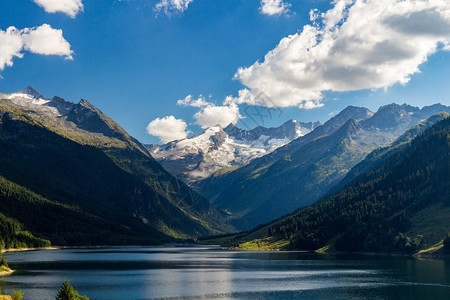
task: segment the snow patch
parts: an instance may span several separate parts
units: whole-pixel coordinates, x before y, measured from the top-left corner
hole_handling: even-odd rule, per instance
[[[6,94],[2,94],[2,98],[7,99],[17,105],[25,108],[43,113],[53,117],[58,117],[62,116],[66,114],[72,109],[75,104],[68,102],[61,98],[55,97],[54,99],[50,99],[42,97],[38,97],[33,95],[21,92],[15,92],[17,93]]]
[[[11,94],[6,96],[8,97],[5,97],[18,105],[24,106],[28,104],[39,105],[44,105],[50,102],[50,100],[48,99],[39,98],[35,98],[27,94],[19,93],[15,93]]]
[[[314,126],[304,127],[297,121],[291,120],[296,126],[284,127],[286,130],[260,130],[259,136],[252,134],[247,134],[238,129],[227,134],[220,126],[216,126],[205,129],[202,134],[189,138],[169,143],[161,146],[157,145],[148,146],[148,149],[154,158],[160,162],[168,171],[177,176],[181,174],[188,181],[194,181],[203,179],[220,169],[233,166],[241,166],[247,164],[252,160],[267,154],[299,137],[311,132]],[[220,143],[215,142],[220,139]],[[267,132],[271,132],[269,136]]]

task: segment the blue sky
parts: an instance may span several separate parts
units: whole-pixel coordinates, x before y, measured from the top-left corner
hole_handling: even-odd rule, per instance
[[[242,120],[250,127],[258,125],[245,114],[254,110],[253,104],[263,105],[257,98],[261,89],[279,109],[269,118],[264,119],[264,126],[277,126],[289,119],[304,121],[325,121],[334,113],[349,105],[364,106],[376,111],[379,106],[394,102],[422,106],[439,102],[450,106],[450,51],[444,50],[450,35],[447,19],[442,19],[440,31],[431,25],[427,28],[411,28],[411,17],[423,13],[412,6],[408,19],[393,13],[385,15],[395,29],[405,33],[405,42],[395,38],[384,42],[380,57],[388,56],[408,63],[374,62],[382,71],[380,76],[356,76],[357,63],[345,67],[345,82],[330,77],[331,67],[322,72],[312,71],[301,76],[293,66],[303,57],[289,58],[301,49],[294,42],[306,43],[303,37],[294,37],[286,50],[276,48],[282,39],[304,31],[304,26],[318,21],[310,20],[310,10],[317,9],[321,12],[332,11],[336,16],[336,4],[321,0],[285,1],[286,10],[280,14],[264,15],[260,0],[194,0],[183,10],[154,11],[159,0],[82,0],[83,10],[73,14],[61,12],[51,13],[31,0],[0,1],[0,28],[4,33],[11,25],[19,30],[49,24],[52,29],[62,30],[63,37],[70,45],[70,54],[67,48],[56,55],[48,50],[25,44],[22,58],[14,56],[12,65],[0,68],[0,92],[14,92],[31,85],[49,98],[56,94],[76,103],[82,98],[87,99],[121,124],[129,133],[145,143],[158,143],[158,138],[147,133],[146,128],[151,121],[169,116],[185,122],[184,132],[199,133],[215,115],[206,115],[207,107],[235,106],[243,119],[236,123],[243,125]],[[343,47],[340,56],[314,56],[315,62],[309,64],[307,70],[314,70],[355,56],[348,53]],[[177,105],[177,101],[189,95],[196,99],[203,94],[203,106]],[[347,22],[348,28],[357,26],[351,21],[351,15],[359,13],[347,4],[348,19],[341,20],[335,27]],[[415,48],[424,39],[429,43],[429,49]],[[339,38],[349,41],[342,26]],[[238,92],[248,89],[248,97],[239,97]],[[245,75],[234,77],[239,68],[243,68]],[[269,62],[264,58],[272,49],[274,53]],[[211,109],[212,114],[219,112],[218,119],[225,116],[221,111]],[[416,63],[420,55],[427,57],[423,63]],[[226,105],[222,102],[230,94],[232,99]],[[366,32],[369,41],[375,31]],[[449,7],[433,7],[436,12]],[[370,54],[367,49],[361,48],[360,53]],[[298,107],[317,106],[308,110]],[[289,78],[291,71],[295,73],[294,79]],[[429,53],[435,42],[437,48]],[[307,78],[314,78],[314,83],[308,82]],[[332,22],[329,16],[324,25]],[[0,34],[0,60],[2,39]],[[406,40],[414,44],[405,46]],[[259,60],[259,65],[249,68]],[[402,76],[409,79],[402,83]],[[307,94],[314,89],[315,95]],[[426,32],[418,37],[417,32]],[[399,40],[394,46],[392,40]]]

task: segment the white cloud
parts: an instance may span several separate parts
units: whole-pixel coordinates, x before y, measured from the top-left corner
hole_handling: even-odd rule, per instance
[[[58,29],[53,29],[49,24],[44,24],[39,27],[31,29],[27,28],[23,30],[22,36],[24,43],[24,49],[29,51],[33,53],[44,55],[53,55],[66,56],[67,59],[73,59],[72,54],[71,45],[64,39],[63,35],[63,31]]]
[[[419,66],[427,60],[428,56],[439,50],[449,48],[450,38],[450,0],[335,0],[333,8],[323,14],[314,9],[310,14],[312,24],[304,26],[302,31],[282,39],[275,49],[266,54],[263,62],[257,62],[247,68],[240,68],[234,77],[247,87],[240,91],[238,97],[228,97],[224,103],[246,103],[270,106],[311,108],[323,105],[322,100],[324,91],[350,91],[368,89],[387,88],[397,83],[406,84],[413,74],[420,72]],[[269,105],[262,102],[259,96],[262,92],[271,100]]]
[[[261,4],[260,8],[260,12],[263,14],[271,16],[284,14],[289,12],[289,7],[292,5],[289,3],[287,3],[282,0],[261,0],[260,4]]]
[[[61,12],[73,18],[81,11],[83,10],[83,7],[82,0],[33,0],[34,2],[43,8],[46,12],[51,13]]]
[[[189,4],[194,1],[192,0],[160,0],[155,6],[154,10],[159,13],[162,11],[169,15],[173,12],[183,12],[188,9]]]
[[[181,119],[177,119],[173,116],[167,116],[163,118],[158,118],[149,123],[146,129],[147,133],[154,136],[158,137],[162,143],[167,143],[174,140],[177,140],[186,138],[189,132],[187,130],[187,125],[185,121]]]
[[[23,58],[23,50],[42,55],[55,55],[64,56],[68,59],[73,59],[72,55],[73,52],[69,43],[64,39],[62,30],[54,29],[48,24],[44,24],[38,27],[28,28],[20,30],[12,26],[4,31],[0,30],[0,71],[4,69],[7,66],[13,66],[13,58]]]
[[[200,95],[197,99],[193,99],[193,95],[189,95],[183,99],[181,99],[177,101],[177,105],[183,106],[200,107],[204,107],[210,105],[202,95]]]
[[[209,102],[201,95],[196,99],[191,95],[189,95],[183,99],[177,101],[177,105],[195,107],[201,109],[193,116],[196,121],[195,124],[199,125],[203,128],[211,127],[219,124],[224,127],[231,123],[235,123],[242,118],[239,112],[239,107],[235,103],[231,103],[226,105],[221,106],[217,106],[213,103]]]
[[[4,69],[7,66],[12,66],[14,57],[22,58],[24,54],[20,53],[23,48],[23,41],[19,30],[14,27],[10,27],[5,31],[0,30],[0,71]]]
[[[232,103],[225,105],[221,106],[217,106],[213,103],[209,102],[201,95],[196,99],[191,95],[189,95],[183,99],[177,101],[177,105],[195,107],[201,109],[193,116],[196,121],[195,124],[199,125],[203,128],[206,128],[218,125],[218,124],[224,127],[231,123],[235,123],[242,118],[239,112],[239,108],[236,104]]]
[[[236,104],[232,103],[232,104],[224,106],[220,106],[210,105],[203,108],[193,116],[196,120],[195,124],[199,125],[203,128],[206,128],[217,125],[220,125],[224,127],[231,123],[235,124],[238,120],[242,118],[239,112],[239,108]]]

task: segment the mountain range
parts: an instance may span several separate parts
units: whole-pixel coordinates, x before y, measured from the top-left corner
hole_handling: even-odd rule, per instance
[[[438,104],[425,107],[421,109],[404,104],[402,105],[392,104],[381,107],[374,113],[365,108],[350,106],[328,121],[311,132],[275,150],[269,154],[256,159],[236,170],[221,173],[217,172],[208,178],[198,183],[198,190],[218,207],[229,213],[229,219],[232,225],[241,230],[246,230],[280,217],[298,208],[312,204],[340,182],[352,168],[366,157],[371,151],[389,144],[411,127],[434,114],[444,111],[450,113],[450,107]]]
[[[14,247],[58,245],[137,245],[157,244],[177,240],[190,240],[205,236],[226,234],[240,230],[251,230],[239,236],[247,240],[288,249],[315,249],[326,246],[344,250],[393,250],[400,239],[405,246],[424,242],[414,235],[423,233],[430,220],[445,227],[441,212],[446,212],[448,183],[448,148],[443,147],[448,127],[449,107],[439,104],[419,108],[408,105],[392,104],[380,107],[375,113],[366,108],[350,106],[324,123],[306,123],[290,120],[278,127],[244,130],[231,124],[226,127],[214,126],[196,136],[162,145],[144,145],[129,135],[122,127],[87,100],[73,103],[56,96],[50,99],[30,87],[19,92],[0,95],[0,247]],[[436,242],[443,232],[433,229],[434,234],[426,233],[427,242]],[[375,240],[377,224],[390,234],[382,235],[383,241]],[[360,221],[361,231],[353,231],[347,226]],[[372,207],[376,212],[365,211],[363,207]],[[401,200],[397,207],[393,197]],[[375,249],[375,243],[386,245]],[[353,240],[359,242],[346,248]],[[337,228],[328,229],[330,223]],[[359,218],[364,215],[368,221]]]
[[[45,240],[57,245],[152,244],[178,239],[185,239],[232,230],[230,226],[224,224],[223,216],[205,198],[171,175],[150,155],[143,145],[133,138],[119,125],[86,100],[82,100],[77,104],[66,101],[58,96],[48,99],[30,87],[21,92],[0,95],[0,198],[2,202],[0,209],[0,218],[12,226],[2,227],[10,230],[2,236],[4,245],[10,246],[30,244],[30,236],[36,238],[33,243]]]
[[[217,171],[223,172],[232,170],[247,164],[252,160],[267,154],[297,138],[309,133],[322,124],[318,122],[303,123],[295,120],[289,120],[280,126],[275,128],[267,128],[259,126],[251,130],[241,129],[230,123],[227,127],[223,128],[219,125],[208,128],[201,134],[190,138],[170,142],[164,145],[146,145],[146,147],[154,158],[168,171],[173,175],[192,185],[199,181],[204,179]]]
[[[341,188],[308,207],[300,209],[286,216],[233,239],[231,244],[246,249],[261,249],[274,248],[304,250],[315,250],[319,252],[340,251],[388,252],[421,253],[434,253],[443,247],[443,240],[447,237],[450,226],[450,197],[448,192],[450,188],[450,154],[449,150],[450,114],[441,112],[413,127],[388,146],[375,150],[349,172]]]

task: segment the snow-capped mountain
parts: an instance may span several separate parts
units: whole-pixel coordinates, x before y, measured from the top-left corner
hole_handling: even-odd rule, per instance
[[[102,233],[106,233],[105,243],[112,243],[126,235],[133,242],[142,239],[143,243],[154,243],[160,241],[167,241],[169,237],[193,237],[221,233],[223,228],[233,229],[224,223],[223,216],[203,197],[169,174],[148,152],[141,143],[128,134],[120,125],[84,98],[78,103],[69,103],[59,97],[47,98],[30,87],[22,91],[9,94],[0,94],[0,190],[12,188],[23,197],[34,200],[31,206],[27,201],[18,202],[11,196],[9,200],[0,196],[0,213],[10,218],[25,217],[16,221],[23,223],[29,214],[16,212],[32,212],[34,220],[43,225],[38,232],[53,242],[57,240],[68,244],[87,243]],[[55,222],[74,224],[71,228],[62,226],[60,231],[55,235],[52,223],[47,221],[50,215]],[[27,242],[35,243],[31,236],[26,237]]]
[[[73,109],[76,104],[67,101],[60,97],[56,96],[51,99],[45,97],[33,88],[34,87],[29,86],[27,88],[21,91],[9,94],[0,94],[0,98],[7,99],[20,106],[28,109],[44,113],[49,116],[58,117],[65,115]]]
[[[267,154],[297,138],[310,132],[322,124],[319,122],[302,123],[295,120],[291,120],[278,127],[274,128],[267,128],[260,126],[250,130],[241,129],[232,124],[224,128],[219,125],[206,129],[202,134],[186,139],[170,142],[164,145],[148,145],[146,146],[154,158],[158,160],[167,171],[189,183],[206,178],[216,171],[221,170],[225,172],[246,164],[252,160]]]

